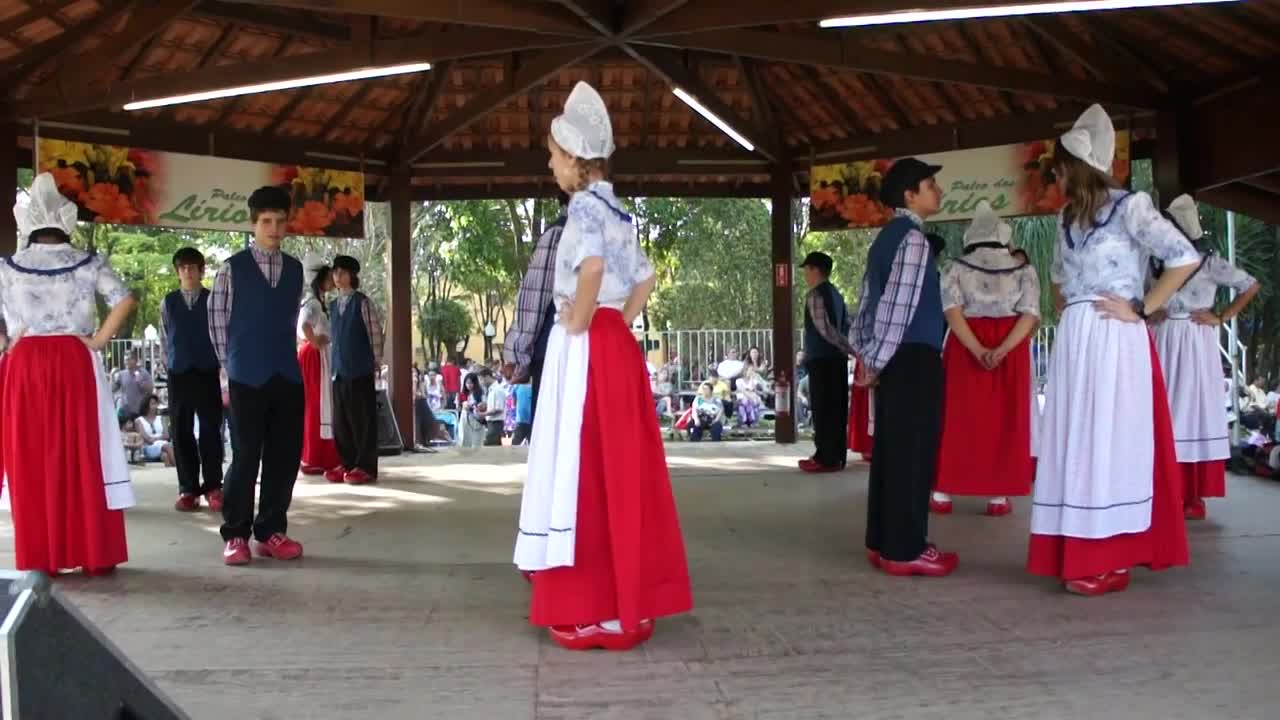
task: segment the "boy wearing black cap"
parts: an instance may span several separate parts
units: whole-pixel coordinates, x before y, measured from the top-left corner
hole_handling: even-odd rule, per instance
[[[939,211],[942,194],[934,178],[941,168],[907,157],[895,163],[882,181],[882,202],[895,209],[895,217],[883,227],[870,248],[853,334],[854,346],[866,371],[855,381],[862,386],[875,385],[875,436],[869,489],[866,546],[870,563],[890,574],[942,576],[952,572],[959,562],[956,554],[939,552],[927,539],[928,504],[934,473],[941,422],[942,376],[941,349],[946,326],[942,308],[939,276],[934,250],[924,232],[924,221]]]
[[[304,287],[302,262],[281,251],[291,205],[287,191],[270,186],[253,191],[248,202],[255,240],[249,248],[231,256],[218,271],[209,303],[209,327],[216,352],[227,373],[234,455],[224,483],[223,525],[224,563],[239,566],[250,562],[249,538],[255,538],[258,555],[288,561],[302,556],[303,546],[287,536],[287,514],[301,460],[303,440],[304,393],[295,339],[296,323]],[[259,485],[258,512],[254,514],[255,479]]]
[[[373,302],[359,290],[360,264],[355,258],[343,255],[335,258],[332,265],[334,282],[340,295],[333,305],[331,322],[332,336],[331,357],[334,429],[335,439],[343,465],[326,473],[325,477],[331,482],[345,482],[354,486],[375,481],[377,474],[377,400],[374,379],[382,364],[383,332],[380,314]]]
[[[182,286],[166,296],[161,305],[161,324],[168,371],[169,403],[173,425],[172,434],[179,488],[175,509],[184,512],[198,511],[202,495],[213,512],[221,512],[223,508],[222,486],[223,474],[222,409],[219,360],[210,336],[208,308],[210,293],[202,284],[206,259],[196,248],[186,246],[173,255],[173,265]],[[198,417],[201,431],[198,443],[195,434],[195,421]]]
[[[854,352],[847,338],[850,323],[845,303],[841,294],[829,280],[833,265],[833,259],[825,253],[811,252],[801,264],[806,284],[810,289],[806,297],[804,316],[804,351],[807,356],[810,408],[814,430],[815,455],[799,462],[802,471],[815,473],[835,472],[844,468],[846,461],[846,439],[848,416],[848,357]]]

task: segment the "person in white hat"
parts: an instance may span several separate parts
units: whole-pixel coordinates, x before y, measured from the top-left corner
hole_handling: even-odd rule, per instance
[[[1059,578],[1070,593],[1095,596],[1126,589],[1134,565],[1159,569],[1188,564],[1188,549],[1168,404],[1163,379],[1144,320],[1167,302],[1198,265],[1201,257],[1178,228],[1160,214],[1147,193],[1122,191],[1111,175],[1116,137],[1109,115],[1094,104],[1056,144],[1053,169],[1067,203],[1061,213],[1051,280],[1063,307],[1050,362],[1034,492],[1028,562],[1030,573]],[[1153,256],[1165,264],[1165,273],[1143,294],[1147,260]]]
[[[1222,401],[1222,375],[1217,326],[1240,314],[1258,293],[1261,286],[1254,278],[1211,250],[1206,250],[1193,274],[1171,298],[1166,310],[1152,315],[1156,348],[1166,382],[1173,423],[1174,444],[1183,482],[1184,515],[1189,519],[1204,519],[1206,512],[1204,497],[1225,497],[1225,465],[1230,456],[1226,410]],[[1195,201],[1189,195],[1181,195],[1168,206],[1168,214],[1192,243],[1199,243],[1204,235]],[[1219,287],[1234,288],[1238,296],[1220,312],[1213,309]],[[1158,281],[1165,269],[1157,260],[1151,263],[1151,278]]]
[[[70,240],[77,218],[78,207],[59,193],[52,175],[42,172],[14,208],[23,248],[0,264],[0,300],[13,343],[6,357],[1,417],[22,419],[3,423],[0,444],[5,480],[3,490],[11,505],[17,570],[39,570],[51,574],[78,567],[88,575],[107,574],[128,559],[123,510],[135,504],[116,413],[99,353],[116,334],[137,303],[105,257],[72,247]],[[99,327],[95,297],[101,296],[111,310]]]
[[[310,476],[322,475],[342,466],[334,437],[333,424],[332,381],[330,366],[331,334],[327,296],[335,287],[330,266],[324,258],[309,251],[303,258],[304,280],[308,289],[301,305],[298,321],[298,336],[301,346],[298,351],[298,361],[302,371],[304,390],[304,428],[301,473]]]
[[[549,166],[559,187],[571,196],[554,267],[554,296],[560,314],[548,340],[513,562],[532,582],[529,623],[548,628],[553,641],[568,649],[629,649],[649,639],[656,618],[690,611],[692,600],[684,546],[643,357],[629,328],[654,290],[654,269],[639,246],[634,225],[607,178],[607,161],[614,148],[609,112],[601,96],[586,83],[577,83],[551,129]]]
[[[1031,455],[1031,404],[1032,374],[1029,338],[1040,320],[1040,285],[1034,266],[1010,253],[1011,226],[1000,219],[984,199],[964,236],[964,254],[952,262],[942,277],[942,305],[951,332],[943,348],[944,412],[936,482],[930,505],[932,511],[944,514],[952,511],[951,495],[987,496],[986,515],[1003,516],[1013,512],[1009,497],[1029,495],[1035,468]]]

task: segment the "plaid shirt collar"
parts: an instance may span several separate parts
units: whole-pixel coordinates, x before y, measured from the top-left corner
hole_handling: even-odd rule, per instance
[[[917,227],[919,229],[923,230],[924,226],[924,220],[914,212],[906,208],[897,208],[894,210],[895,216],[905,217],[911,220]]]

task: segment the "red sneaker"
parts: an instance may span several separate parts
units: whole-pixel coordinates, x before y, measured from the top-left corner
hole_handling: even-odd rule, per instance
[[[279,560],[293,560],[299,558],[303,555],[303,545],[289,538],[284,533],[274,533],[264,542],[255,543],[255,550],[260,557],[267,557]]]
[[[174,505],[175,510],[181,512],[194,512],[198,510],[200,505],[199,496],[194,494],[180,494]]]
[[[953,505],[952,501],[938,501],[930,497],[929,504],[929,509],[931,513],[944,515],[953,513]]]
[[[1106,580],[1109,592],[1121,592],[1128,588],[1130,580],[1130,574],[1128,570],[1120,570],[1116,571],[1112,571],[1106,575]]]
[[[813,457],[802,459],[797,462],[797,466],[802,470],[808,470],[809,468],[816,467],[818,464],[814,458]]]
[[[995,502],[989,502],[986,509],[986,515],[994,517],[999,517],[1007,515],[1013,512],[1012,506],[1010,502],[997,503]]]
[[[322,475],[326,472],[324,468],[317,466],[305,464],[301,464],[300,471],[304,476],[318,476]]]
[[[324,472],[324,477],[328,482],[335,483],[343,483],[346,473],[346,469],[340,465]]]
[[[580,650],[603,649],[613,651],[624,651],[629,650],[646,641],[652,635],[653,621],[644,621],[631,631],[609,631],[598,624],[570,626],[554,626],[548,629],[553,641],[568,650]]]
[[[842,471],[844,467],[840,465],[834,465],[828,466],[819,464],[815,462],[811,465],[801,467],[801,470],[807,473],[833,473]]]
[[[882,559],[879,552],[868,548],[866,551],[867,560],[872,567],[876,569],[880,569],[882,565]]]
[[[1067,592],[1083,596],[1095,597],[1103,595],[1111,591],[1109,581],[1110,572],[1102,575],[1076,579],[1065,582],[1064,586]]]
[[[219,489],[214,489],[205,494],[205,500],[211,512],[222,512],[224,505],[223,491]]]
[[[1187,501],[1184,505],[1184,518],[1191,520],[1204,520],[1207,514],[1206,507],[1203,499],[1196,498]]]
[[[347,484],[352,485],[362,485],[375,482],[376,478],[365,471],[359,468],[345,473],[344,479]]]
[[[99,577],[108,576],[114,574],[116,570],[116,565],[97,568],[90,568],[86,567],[82,569],[83,574],[90,577]]]
[[[232,538],[226,542],[223,554],[225,565],[235,566],[244,565],[251,563],[251,555],[247,539],[242,538]]]
[[[892,561],[881,557],[881,567],[886,573],[896,576],[905,576],[918,575],[934,577],[940,577],[948,575],[955,570],[958,565],[958,554],[949,552],[945,553],[938,551],[934,545],[928,544],[919,557],[911,561]]]

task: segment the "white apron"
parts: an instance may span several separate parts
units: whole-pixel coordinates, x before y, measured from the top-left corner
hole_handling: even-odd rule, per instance
[[[320,408],[320,438],[325,439],[334,439],[332,416],[332,379],[330,363],[330,350],[332,346],[331,343],[323,348],[318,348],[320,359],[320,382],[319,386]]]
[[[538,402],[528,455],[528,475],[523,492],[514,562],[520,570],[535,571],[574,564],[581,436],[589,362],[589,332],[570,336],[558,322],[550,331],[542,372]]]
[[[1195,323],[1185,314],[1176,314],[1157,326],[1154,333],[1157,352],[1168,389],[1177,459],[1181,464],[1228,459],[1230,455],[1226,411],[1222,398],[1223,375],[1221,365],[1217,328]]]
[[[1086,299],[1071,302],[1063,312],[1050,362],[1043,419],[1040,429],[1037,475],[1034,488],[1031,533],[1094,539],[1144,531],[1150,528],[1153,492],[1154,442],[1151,352],[1146,324],[1103,319]]]

